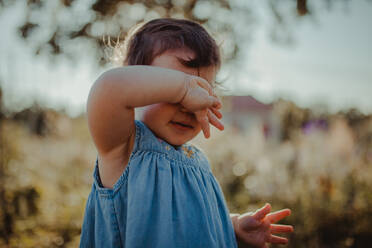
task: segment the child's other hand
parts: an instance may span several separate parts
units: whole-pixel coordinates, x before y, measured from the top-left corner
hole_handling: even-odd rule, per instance
[[[293,227],[289,225],[281,225],[273,224],[286,217],[290,215],[291,213],[290,209],[285,209],[270,213],[271,209],[270,203],[265,205],[265,206],[253,213],[247,213],[239,216],[236,221],[233,221],[234,225],[235,233],[237,237],[239,248],[251,247],[266,248],[268,247],[266,243],[281,244],[288,244],[288,239],[274,235],[272,234],[276,234],[293,232]]]
[[[214,125],[214,126],[220,130],[223,130],[224,128],[223,124],[218,120],[222,118],[222,115],[219,110],[222,106],[221,102],[214,93],[209,83],[205,80],[203,78],[191,75],[187,75],[185,81],[186,88],[186,92],[183,98],[180,103],[184,107],[195,114],[197,120],[200,124],[205,137],[208,138],[210,137],[210,124]]]

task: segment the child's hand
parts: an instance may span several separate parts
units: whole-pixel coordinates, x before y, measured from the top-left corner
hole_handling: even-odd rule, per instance
[[[285,209],[270,213],[271,209],[270,203],[265,205],[265,206],[253,213],[248,213],[241,215],[234,220],[233,221],[235,232],[238,242],[240,248],[246,248],[251,247],[266,248],[268,247],[266,243],[283,244],[287,244],[288,240],[285,238],[274,235],[272,234],[286,233],[293,232],[293,227],[289,225],[282,225],[272,224],[277,222],[285,217],[289,216],[291,212],[289,209]]]
[[[186,74],[185,84],[186,88],[186,92],[183,98],[180,103],[183,107],[195,114],[197,120],[200,124],[205,137],[209,139],[210,133],[210,128],[209,124],[215,125],[214,126],[222,131],[224,128],[223,124],[219,120],[222,116],[219,110],[222,106],[220,101],[213,92],[211,86],[207,81],[200,77],[195,76]]]

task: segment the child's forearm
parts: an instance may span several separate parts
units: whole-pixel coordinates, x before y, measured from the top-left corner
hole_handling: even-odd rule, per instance
[[[140,66],[129,66],[112,69],[102,74],[97,80],[94,87],[102,86],[110,89],[108,95],[109,99],[121,99],[121,106],[132,108],[139,107],[162,102],[176,103],[181,101],[186,92],[186,78],[188,75],[180,71],[163,68],[159,67],[139,65]]]

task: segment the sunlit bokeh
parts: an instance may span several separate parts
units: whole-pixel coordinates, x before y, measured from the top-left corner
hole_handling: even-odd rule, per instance
[[[121,42],[129,28],[139,22],[161,17],[187,18],[200,22],[217,40],[222,52],[223,65],[216,80],[222,83],[218,90],[223,103],[224,132],[213,129],[210,140],[199,135],[193,142],[207,154],[214,174],[222,187],[231,214],[253,211],[269,202],[274,210],[290,208],[293,214],[282,222],[295,226],[295,232],[287,236],[290,241],[287,247],[368,247],[372,236],[372,90],[372,14],[372,1],[265,1],[223,0],[213,1],[163,0],[146,1],[40,0],[0,0],[0,24],[2,35],[0,42],[0,247],[78,247],[85,205],[93,181],[92,174],[97,153],[88,130],[85,114],[86,101],[93,82],[101,73],[114,66],[110,61],[112,54],[107,42]]]

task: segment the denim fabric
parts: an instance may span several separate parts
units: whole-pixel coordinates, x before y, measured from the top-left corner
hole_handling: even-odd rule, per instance
[[[95,165],[93,186],[87,201],[80,242],[80,247],[91,247],[108,248],[112,247],[141,248],[180,248],[237,247],[233,226],[229,214],[220,186],[213,175],[208,161],[201,151],[195,147],[187,144],[182,146],[174,147],[159,139],[140,121],[135,121],[136,127],[136,134],[134,147],[128,165],[112,189],[104,188],[100,180],[97,159]]]

